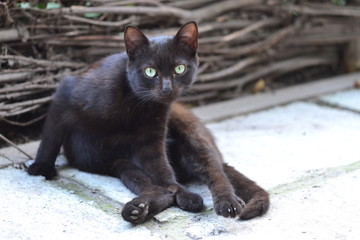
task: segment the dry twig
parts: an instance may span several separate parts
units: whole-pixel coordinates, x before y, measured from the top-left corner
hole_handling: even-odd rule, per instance
[[[27,153],[19,147],[14,143],[7,138],[3,135],[0,132],[0,138],[7,143],[18,150],[20,152],[25,155],[28,159],[33,159],[33,157],[32,157]]]

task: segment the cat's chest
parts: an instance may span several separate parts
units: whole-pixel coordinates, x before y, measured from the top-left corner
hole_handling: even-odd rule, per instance
[[[84,132],[85,131],[89,133],[94,140],[99,144],[105,147],[113,148],[126,146],[131,145],[140,145],[147,142],[155,141],[159,141],[163,139],[166,134],[166,121],[159,118],[149,120],[143,119],[120,121],[116,124],[112,123],[105,123],[101,126],[87,126],[80,131]]]
[[[77,120],[73,130],[88,138],[90,142],[96,142],[96,145],[102,148],[108,148],[112,149],[121,148],[126,148],[130,146],[142,145],[147,143],[156,142],[164,140],[166,133],[168,117],[167,112],[167,108],[153,106],[143,106],[142,108],[135,104],[126,104],[128,105],[112,109],[111,114],[104,115],[100,114],[89,114],[84,117],[84,114],[77,115]]]

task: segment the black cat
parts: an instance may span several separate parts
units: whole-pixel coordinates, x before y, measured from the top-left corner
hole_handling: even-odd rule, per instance
[[[203,201],[199,195],[188,191],[181,183],[191,180],[198,180],[207,185],[211,191],[216,213],[225,217],[238,217],[248,219],[264,214],[269,208],[269,197],[267,192],[233,168],[224,163],[221,155],[211,135],[204,125],[190,112],[174,100],[191,86],[194,81],[198,64],[197,51],[198,28],[195,22],[189,22],[182,27],[174,37],[158,37],[149,39],[137,28],[130,26],[126,28],[125,35],[126,53],[112,55],[96,63],[80,76],[73,76],[63,79],[54,96],[47,117],[39,150],[34,164],[29,167],[28,173],[32,175],[43,175],[47,180],[56,177],[54,162],[62,145],[65,155],[72,166],[84,171],[117,177],[132,191],[139,196],[123,206],[122,215],[124,219],[132,223],[141,223],[167,208],[175,205],[186,211],[197,212],[203,210]]]

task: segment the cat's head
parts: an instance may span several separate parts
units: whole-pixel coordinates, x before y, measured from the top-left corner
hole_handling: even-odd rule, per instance
[[[198,65],[197,50],[198,45],[197,41],[198,37],[198,30],[195,22],[189,22],[180,29],[175,36],[169,37],[168,36],[162,37],[148,38],[136,27],[130,26],[126,28],[124,36],[127,54],[129,59],[127,72],[130,86],[135,94],[137,96],[145,100],[168,103],[173,101],[192,85],[195,78]]]

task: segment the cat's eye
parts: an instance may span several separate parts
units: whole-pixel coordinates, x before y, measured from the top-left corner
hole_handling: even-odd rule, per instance
[[[151,67],[147,68],[144,70],[145,75],[150,78],[154,78],[157,74],[157,71],[153,68],[149,68]]]
[[[179,66],[178,64],[175,68],[175,72],[178,76],[179,75],[185,72],[186,68],[185,65],[181,64]]]

